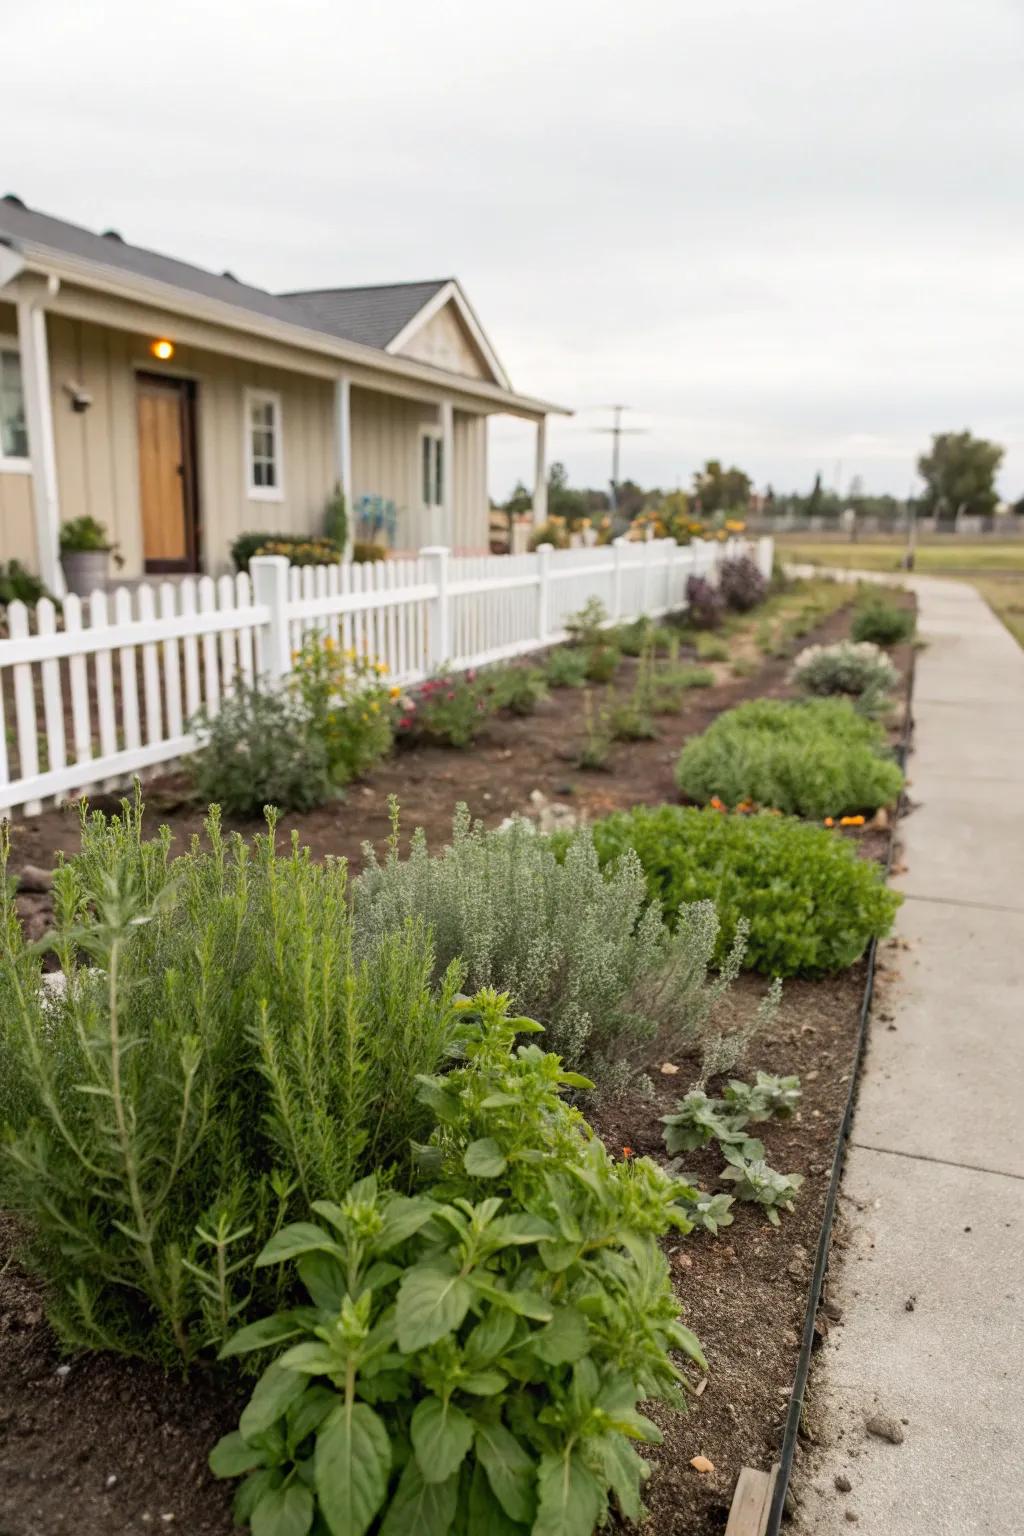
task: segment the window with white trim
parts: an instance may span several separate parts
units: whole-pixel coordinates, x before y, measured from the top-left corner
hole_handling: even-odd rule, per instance
[[[0,336],[0,467],[27,468],[29,450],[20,352],[16,340]]]
[[[283,495],[283,480],[281,410],[280,396],[273,392],[248,390],[246,394],[246,441],[248,472],[248,494],[252,499],[279,500]]]
[[[425,429],[421,439],[421,478],[423,506],[430,508],[438,508],[444,505],[444,468],[443,439],[440,433]]]

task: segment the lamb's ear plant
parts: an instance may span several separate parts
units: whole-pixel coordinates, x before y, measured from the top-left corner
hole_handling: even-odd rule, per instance
[[[769,1167],[764,1158],[764,1148],[760,1142],[755,1140],[735,1145],[723,1144],[722,1151],[729,1165],[720,1177],[724,1180],[734,1182],[737,1199],[754,1203],[762,1207],[772,1225],[780,1225],[779,1210],[792,1211],[794,1197],[805,1180],[801,1174],[782,1174]]]
[[[759,1070],[753,1084],[731,1079],[722,1093],[724,1100],[745,1116],[746,1121],[760,1122],[775,1118],[790,1119],[799,1106],[801,1099],[800,1079],[796,1076],[776,1077]]]
[[[684,1188],[648,1160],[616,1164],[560,1092],[583,1082],[532,1043],[514,1048],[515,1038],[536,1028],[529,1019],[507,1017],[507,999],[485,991],[466,1005],[465,1066],[420,1084],[438,1123],[422,1153],[423,1186],[405,1197],[370,1176],[277,1234],[258,1257],[259,1268],[292,1265],[310,1300],[249,1325],[225,1346],[225,1356],[285,1347],[260,1379],[236,1431],[223,1439],[210,1456],[217,1475],[246,1477],[236,1497],[235,1516],[268,1536],[322,1529],[336,1536],[360,1536],[372,1526],[383,1536],[470,1530],[554,1536],[588,1536],[613,1507],[631,1521],[642,1518],[641,1487],[648,1470],[632,1443],[660,1441],[660,1431],[638,1409],[645,1398],[680,1403],[684,1378],[669,1356],[673,1349],[704,1367],[699,1343],[681,1323],[659,1237],[671,1227],[690,1230],[678,1198]]]

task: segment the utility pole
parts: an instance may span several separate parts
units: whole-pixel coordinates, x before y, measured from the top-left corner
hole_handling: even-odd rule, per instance
[[[644,433],[647,429],[622,426],[622,413],[632,407],[622,404],[615,404],[601,408],[611,410],[613,414],[612,425],[592,429],[593,431],[612,435],[612,468],[610,485],[611,491],[610,497],[612,514],[617,513],[617,494],[620,470],[620,440],[623,435],[633,434],[638,435]]]

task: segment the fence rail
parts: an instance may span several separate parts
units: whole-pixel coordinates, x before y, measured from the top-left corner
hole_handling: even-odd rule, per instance
[[[769,575],[774,544],[764,537],[754,543],[697,541],[682,548],[669,539],[561,551],[548,547],[516,556],[454,557],[443,547],[424,549],[416,558],[361,565],[294,567],[281,557],[255,557],[250,575],[192,578],[65,599],[60,612],[49,598],[38,602],[34,615],[19,601],[8,606],[8,638],[0,639],[0,811],[20,807],[26,815],[39,814],[44,802],[123,783],[133,774],[168,764],[196,749],[190,723],[201,711],[213,717],[238,681],[285,678],[304,636],[315,630],[330,633],[339,644],[385,662],[398,684],[412,684],[440,667],[462,670],[514,657],[565,639],[567,618],[594,596],[605,605],[611,623],[686,608],[686,582],[691,575],[714,575],[722,561],[749,552]]]

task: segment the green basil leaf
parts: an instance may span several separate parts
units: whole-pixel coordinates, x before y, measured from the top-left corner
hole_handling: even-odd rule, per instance
[[[401,1352],[408,1354],[434,1343],[461,1325],[472,1301],[473,1292],[468,1282],[451,1269],[421,1265],[407,1271],[399,1288],[396,1309],[398,1342]]]
[[[239,1419],[239,1429],[245,1439],[251,1440],[271,1427],[284,1415],[288,1408],[306,1389],[307,1381],[305,1377],[282,1368],[274,1361],[264,1372],[257,1383],[250,1400]]]
[[[384,1423],[368,1405],[356,1402],[351,1404],[340,1403],[318,1430],[314,1460],[316,1489],[322,1514],[333,1536],[363,1536],[384,1502],[392,1460],[391,1444]]]
[[[467,1362],[476,1365],[488,1364],[501,1356],[510,1343],[517,1328],[515,1314],[502,1307],[493,1307],[482,1320],[470,1332],[465,1342],[464,1353]]]
[[[605,1476],[618,1502],[621,1512],[629,1521],[640,1522],[643,1510],[640,1494],[643,1481],[648,1474],[647,1465],[624,1437],[618,1434],[607,1434],[600,1441]]]
[[[507,1160],[495,1139],[487,1137],[474,1141],[466,1149],[463,1160],[466,1173],[471,1177],[490,1178],[499,1176],[507,1166]]]
[[[285,1226],[271,1238],[254,1261],[256,1267],[282,1262],[308,1252],[318,1250],[331,1253],[340,1258],[344,1257],[342,1250],[324,1229],[312,1222],[297,1222]]]
[[[498,1501],[510,1519],[528,1525],[533,1521],[536,1506],[535,1493],[536,1466],[533,1460],[513,1434],[500,1422],[481,1422],[476,1424],[475,1443],[476,1457],[485,1470],[491,1487]]]
[[[310,1319],[295,1312],[283,1312],[260,1320],[241,1329],[222,1346],[219,1355],[221,1359],[279,1344],[290,1338],[297,1337],[307,1332]]]
[[[473,1373],[460,1379],[459,1386],[461,1391],[478,1396],[492,1396],[504,1390],[508,1383],[508,1378],[503,1372],[496,1370],[488,1370]]]
[[[388,1204],[384,1212],[381,1230],[374,1240],[374,1247],[380,1252],[384,1252],[411,1237],[424,1226],[436,1209],[435,1202],[423,1197],[411,1198],[396,1196]]]
[[[410,1459],[404,1470],[396,1492],[381,1526],[379,1536],[447,1536],[455,1516],[458,1494],[459,1474],[455,1473],[444,1483],[429,1483],[425,1481],[415,1459]]]
[[[296,1266],[299,1278],[317,1307],[335,1313],[340,1310],[342,1301],[347,1293],[344,1271],[338,1259],[325,1252],[313,1251],[300,1256]]]
[[[550,1323],[544,1328],[531,1336],[531,1346],[534,1354],[545,1363],[555,1365],[575,1362],[588,1353],[590,1346],[590,1331],[586,1318],[574,1306],[563,1306],[556,1309]]]
[[[493,1493],[489,1480],[481,1464],[477,1462],[474,1467],[470,1485],[466,1518],[466,1536],[527,1536],[528,1527],[510,1519]]]
[[[422,1400],[413,1412],[410,1425],[410,1434],[417,1461],[424,1479],[430,1483],[444,1482],[459,1468],[473,1442],[474,1426],[468,1416],[450,1401],[444,1402],[434,1395]]]
[[[312,1494],[308,1488],[296,1481],[287,1486],[275,1489],[265,1494],[253,1510],[250,1523],[251,1536],[306,1536],[312,1524],[314,1510]]]
[[[532,1536],[591,1536],[603,1512],[605,1503],[600,1485],[578,1455],[543,1455],[538,1476],[538,1504],[537,1517],[532,1528]]]
[[[208,1462],[213,1475],[223,1478],[237,1477],[262,1465],[266,1457],[266,1452],[249,1444],[238,1430],[229,1433],[222,1437],[209,1453]]]

